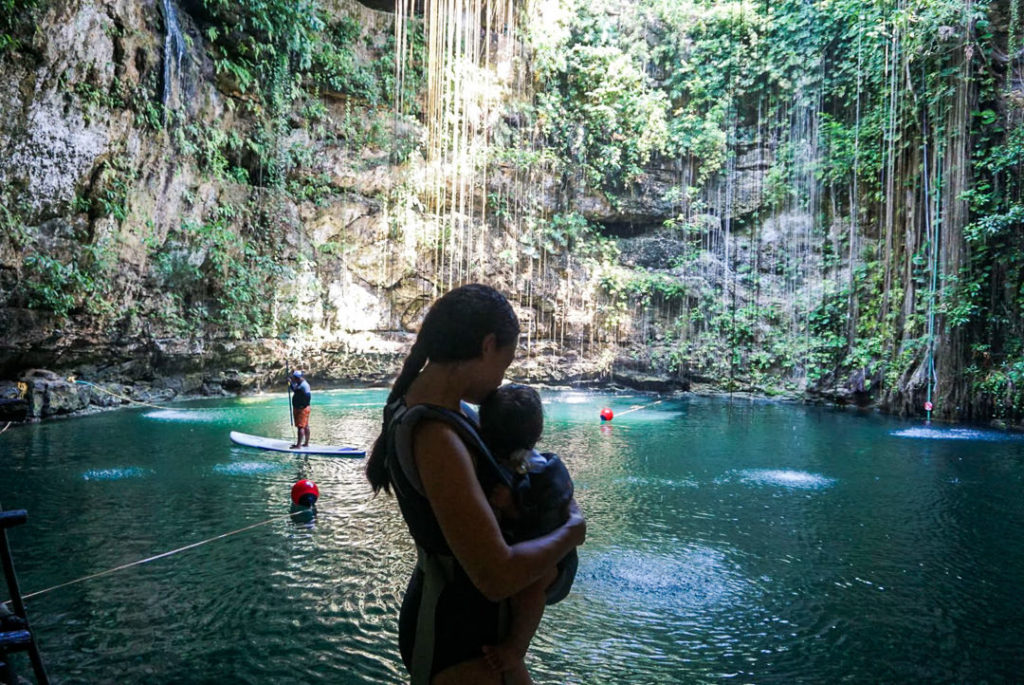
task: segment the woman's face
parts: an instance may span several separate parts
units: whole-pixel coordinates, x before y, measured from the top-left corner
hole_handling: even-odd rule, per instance
[[[474,378],[466,399],[474,403],[479,403],[492,391],[501,385],[505,372],[514,358],[516,347],[515,341],[499,348],[492,333],[485,338],[481,356],[475,360],[477,367],[474,371]]]

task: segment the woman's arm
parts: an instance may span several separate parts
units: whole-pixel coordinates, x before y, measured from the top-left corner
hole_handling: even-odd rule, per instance
[[[511,596],[537,580],[572,549],[585,541],[586,523],[575,506],[567,522],[547,535],[510,546],[505,542],[496,519],[476,476],[473,460],[466,446],[451,428],[440,422],[426,421],[417,428],[413,442],[413,451],[417,469],[427,497],[451,550],[473,583],[489,600],[496,601]]]

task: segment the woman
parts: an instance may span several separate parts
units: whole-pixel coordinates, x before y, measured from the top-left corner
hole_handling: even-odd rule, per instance
[[[586,523],[573,503],[569,521],[545,536],[512,545],[506,544],[486,495],[501,476],[476,432],[475,423],[469,419],[463,401],[479,404],[501,381],[513,358],[519,334],[519,323],[508,301],[491,287],[473,284],[452,290],[432,305],[388,398],[382,431],[367,462],[367,476],[375,492],[393,490],[420,555],[402,603],[399,628],[400,651],[415,685],[461,683],[501,683],[502,676],[487,665],[482,648],[500,643],[507,627],[505,600],[549,573],[568,552],[585,541]],[[514,676],[520,682],[530,682],[525,668]]]

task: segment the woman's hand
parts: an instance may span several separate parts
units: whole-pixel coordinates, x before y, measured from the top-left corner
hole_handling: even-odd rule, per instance
[[[586,535],[586,522],[575,502],[570,502],[568,522],[547,535],[510,546],[505,541],[494,513],[478,481],[473,460],[462,440],[451,427],[436,421],[426,421],[418,425],[414,438],[414,456],[425,494],[450,549],[476,588],[491,601],[497,601],[513,595],[541,577],[573,548],[583,543]]]

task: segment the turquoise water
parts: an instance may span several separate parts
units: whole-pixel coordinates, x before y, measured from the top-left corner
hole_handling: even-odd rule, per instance
[[[1019,596],[1024,573],[1024,438],[1002,432],[920,425],[867,414],[724,399],[690,398],[629,410],[655,401],[643,396],[545,392],[547,423],[542,448],[560,453],[573,474],[590,529],[572,594],[548,610],[528,661],[539,683],[818,682],[1017,682],[1024,671],[1024,605]],[[54,682],[400,683],[405,677],[396,648],[398,605],[414,555],[393,500],[371,497],[360,460],[261,452],[229,443],[228,430],[290,438],[284,394],[129,410],[12,429],[0,435],[0,504],[29,510],[29,523],[10,532],[23,592],[33,593],[28,610]],[[312,426],[314,442],[368,446],[377,432],[383,390],[316,392]],[[290,484],[310,477],[320,488],[319,516],[311,525],[288,518]],[[60,584],[212,538],[209,543],[62,588]],[[618,415],[602,426],[597,412],[607,405]]]

